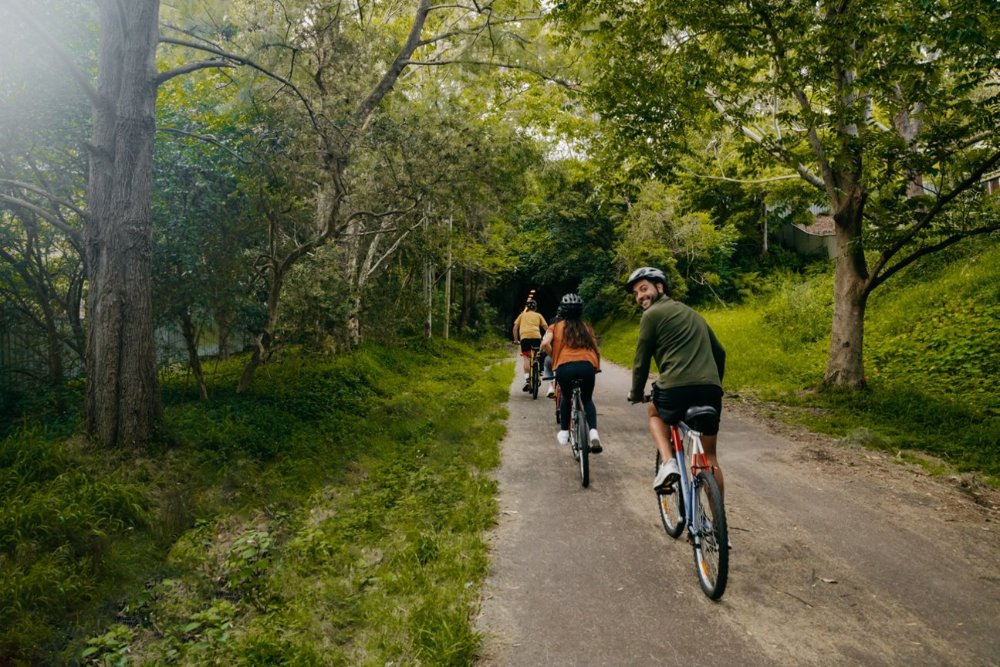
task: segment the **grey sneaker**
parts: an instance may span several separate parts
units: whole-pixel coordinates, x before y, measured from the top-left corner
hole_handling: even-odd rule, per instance
[[[653,486],[653,490],[663,493],[671,493],[673,490],[672,486],[680,479],[679,469],[675,459],[671,458],[665,462],[661,463],[658,469]]]

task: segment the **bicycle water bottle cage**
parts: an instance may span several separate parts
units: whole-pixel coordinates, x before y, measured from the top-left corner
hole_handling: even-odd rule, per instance
[[[716,409],[711,406],[693,406],[687,410],[683,421],[691,428],[695,430],[703,433],[708,426],[718,425],[719,415]]]

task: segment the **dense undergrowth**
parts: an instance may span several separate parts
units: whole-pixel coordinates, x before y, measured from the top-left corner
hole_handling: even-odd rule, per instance
[[[769,402],[775,415],[848,441],[900,454],[934,467],[935,458],[945,462],[944,469],[982,472],[993,485],[1000,485],[1000,401],[995,390],[1000,371],[1000,287],[996,267],[1000,265],[1000,244],[985,243],[924,259],[919,270],[906,271],[874,292],[867,311],[865,335],[865,365],[869,388],[863,393],[822,389],[832,314],[832,278],[827,266],[816,267],[813,272],[775,281],[771,290],[743,305],[702,310],[727,350],[727,373],[724,385],[731,400],[744,398]],[[605,356],[630,367],[639,313],[634,318],[604,324],[602,342]]]
[[[182,375],[164,378],[165,424],[158,441],[143,452],[112,455],[92,449],[83,438],[56,438],[23,429],[0,442],[0,664],[129,664],[464,665],[472,662],[480,640],[469,623],[488,564],[483,532],[496,520],[495,483],[489,471],[498,464],[511,368],[504,349],[414,341],[393,348],[369,347],[332,359],[291,354],[261,369],[250,396],[234,395],[241,360],[209,364],[210,401],[199,403],[194,385]]]

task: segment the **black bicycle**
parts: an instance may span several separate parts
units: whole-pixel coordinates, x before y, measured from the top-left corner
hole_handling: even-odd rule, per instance
[[[529,391],[533,399],[537,399],[541,383],[542,369],[544,355],[540,352],[538,348],[531,347],[529,385]]]
[[[589,464],[590,442],[589,430],[581,390],[581,380],[573,379],[570,385],[572,389],[571,399],[570,440],[571,451],[574,458],[579,464],[581,479],[581,484],[584,488],[589,486],[590,476]],[[557,395],[557,405],[560,403]]]

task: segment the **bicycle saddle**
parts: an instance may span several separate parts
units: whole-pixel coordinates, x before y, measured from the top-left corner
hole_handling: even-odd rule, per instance
[[[705,430],[704,427],[710,424],[717,424],[719,419],[719,415],[716,409],[711,406],[692,406],[687,410],[683,421],[691,428],[701,432]]]

